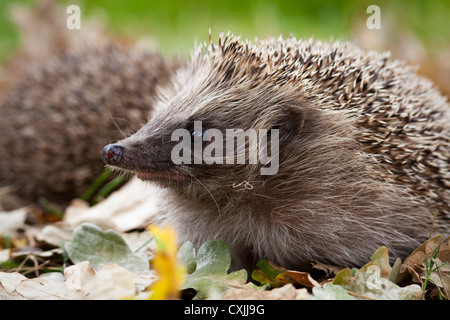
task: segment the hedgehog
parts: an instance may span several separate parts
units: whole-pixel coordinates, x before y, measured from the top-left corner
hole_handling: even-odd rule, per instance
[[[389,53],[366,52],[348,41],[324,42],[312,39],[278,38],[250,41],[231,34],[220,37],[217,44],[210,43],[198,48],[188,63],[176,72],[168,85],[161,90],[155,114],[143,127],[129,137],[104,147],[102,157],[107,166],[133,174],[162,188],[160,198],[168,205],[161,214],[161,223],[175,226],[180,243],[188,240],[197,246],[208,240],[217,239],[227,242],[231,253],[232,268],[251,268],[259,259],[267,259],[286,268],[292,268],[314,261],[342,266],[362,266],[380,245],[388,248],[391,260],[407,256],[433,233],[449,232],[450,200],[450,110],[447,101],[428,80],[417,75],[414,69],[401,62],[390,58]],[[270,157],[277,157],[279,164],[276,173],[263,175],[261,169],[267,166],[267,162],[248,163],[249,155],[244,163],[224,161],[227,129],[258,130],[266,134],[267,150],[276,145],[271,140],[276,132],[278,148]],[[189,133],[183,155],[188,161],[179,162],[176,156],[181,138],[173,135],[179,129]],[[195,141],[203,153],[214,144],[213,159],[222,161],[195,161]],[[254,150],[247,138],[244,147],[247,156]],[[221,134],[205,136],[210,128]],[[201,122],[201,129],[195,127],[195,121]]]
[[[63,52],[43,63],[31,67],[9,88],[0,96],[0,154],[2,155],[0,164],[0,187],[7,187],[9,193],[2,197],[0,206],[7,210],[34,203],[42,196],[63,208],[71,200],[81,195],[105,168],[97,151],[106,144],[121,138],[135,131],[147,121],[153,111],[153,107],[157,87],[166,83],[179,64],[175,60],[167,60],[154,51],[113,44],[108,44]]]

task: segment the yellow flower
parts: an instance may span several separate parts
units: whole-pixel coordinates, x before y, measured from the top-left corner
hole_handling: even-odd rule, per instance
[[[151,293],[150,300],[159,300],[176,299],[180,298],[180,291],[179,289],[182,284],[185,272],[184,267],[178,262],[177,253],[177,246],[176,235],[173,227],[160,228],[155,226],[151,226],[150,231],[155,237],[157,245],[157,250],[152,261],[152,267],[156,272],[159,278],[150,289]]]

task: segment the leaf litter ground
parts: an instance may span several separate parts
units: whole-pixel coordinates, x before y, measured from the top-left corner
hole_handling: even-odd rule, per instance
[[[196,299],[227,299],[352,300],[357,299],[380,300],[448,299],[450,283],[450,238],[442,240],[441,236],[432,237],[418,248],[404,262],[397,260],[391,267],[387,248],[381,247],[368,259],[368,263],[360,269],[342,268],[315,263],[305,270],[287,270],[266,260],[259,261],[250,276],[246,270],[229,271],[231,261],[229,249],[225,243],[214,239],[205,243],[197,250],[189,241],[177,249],[176,236],[172,229],[153,227],[150,232],[145,229],[149,222],[158,222],[151,214],[157,211],[152,203],[142,201],[142,197],[132,197],[140,192],[144,192],[154,197],[158,194],[147,187],[135,183],[121,189],[104,201],[92,207],[76,200],[66,211],[61,221],[36,224],[25,223],[30,213],[26,208],[7,213],[0,213],[0,299]]]

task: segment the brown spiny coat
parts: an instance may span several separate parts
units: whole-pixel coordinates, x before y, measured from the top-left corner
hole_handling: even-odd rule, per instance
[[[199,48],[188,65],[176,73],[172,85],[165,87],[156,115],[134,135],[118,142],[108,154],[113,166],[135,172],[141,179],[154,181],[165,188],[161,196],[168,199],[169,206],[164,213],[165,221],[175,226],[181,241],[189,240],[198,245],[207,240],[216,238],[227,242],[231,249],[233,267],[249,266],[259,259],[269,259],[288,268],[310,259],[346,266],[362,266],[380,245],[387,246],[393,259],[406,256],[428,237],[435,211],[437,216],[433,232],[448,233],[450,209],[450,106],[431,83],[400,62],[391,60],[388,54],[363,51],[349,43],[341,42],[330,43],[310,40],[276,39],[247,42],[230,35],[217,44]],[[169,156],[176,142],[170,140],[172,132],[179,128],[191,129],[194,120],[201,120],[204,129],[217,128],[225,132],[226,128],[259,129],[280,128],[279,172],[271,176],[261,176],[258,165],[175,165]]]
[[[151,114],[157,86],[165,84],[171,75],[178,66],[178,62],[166,61],[157,53],[113,45],[92,48],[86,48],[61,54],[40,65],[30,67],[25,74],[21,75],[16,84],[6,90],[0,97],[0,187],[8,185],[10,194],[1,196],[0,208],[9,209],[36,201],[41,195],[52,201],[64,204],[83,193],[102,171],[104,167],[99,156],[99,152],[104,144],[122,137],[137,129],[146,122]]]

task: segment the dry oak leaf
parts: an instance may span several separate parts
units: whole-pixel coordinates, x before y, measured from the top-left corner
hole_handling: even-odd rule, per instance
[[[223,296],[223,300],[303,300],[307,298],[309,294],[306,288],[297,289],[290,283],[289,283],[281,287],[270,290],[264,291],[259,291],[251,289],[230,289],[225,292]]]
[[[439,246],[439,250],[436,257],[441,263],[450,262],[450,237],[448,237],[444,240],[440,241],[442,236],[440,234],[429,239],[416,249],[405,261],[403,265],[403,270],[406,268],[411,274],[414,282],[423,283],[422,278],[423,280],[427,272],[425,260],[426,261],[433,258],[433,255]]]

